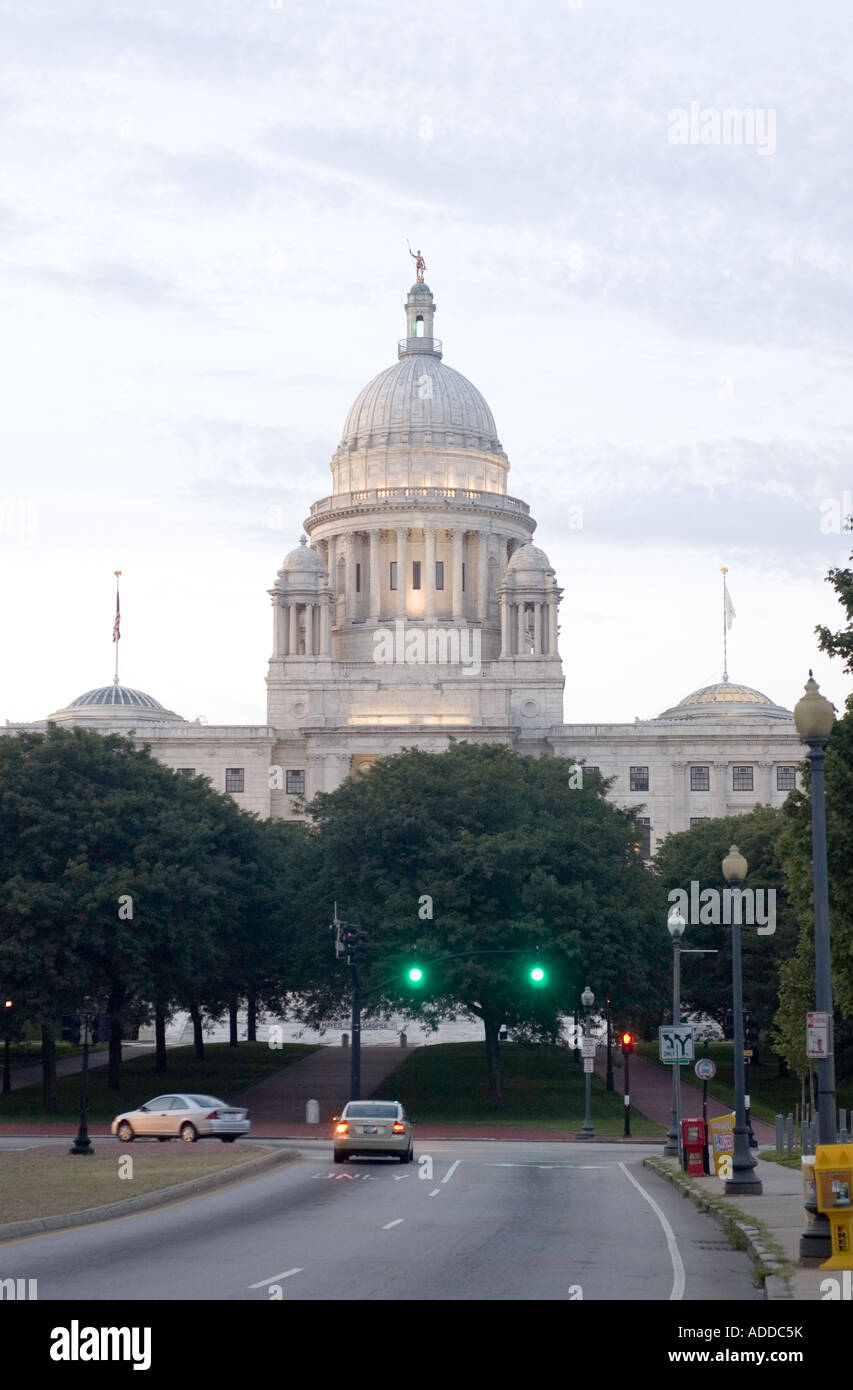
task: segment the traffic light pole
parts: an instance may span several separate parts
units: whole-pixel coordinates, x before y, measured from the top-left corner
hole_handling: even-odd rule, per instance
[[[88,1135],[87,1121],[88,1117],[88,1056],[89,1034],[89,1015],[82,1015],[83,1031],[83,1051],[81,1077],[80,1116],[78,1133],[69,1153],[77,1155],[92,1155],[94,1151]]]
[[[624,1136],[629,1137],[631,1132],[630,1127],[630,1094],[629,1063],[630,1055],[627,1051],[623,1052],[624,1072]]]
[[[359,965],[356,959],[352,958],[351,962],[353,986],[352,1008],[351,1071],[350,1100],[360,1100],[361,1069],[361,985]]]

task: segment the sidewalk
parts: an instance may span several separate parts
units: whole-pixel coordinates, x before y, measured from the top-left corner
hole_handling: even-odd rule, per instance
[[[41,1061],[32,1065],[10,1069],[11,1091],[37,1084],[41,1084],[43,1075]],[[56,1076],[65,1076],[82,1071],[82,1053],[74,1056],[58,1060],[56,1066]],[[153,1045],[140,1046],[133,1044],[124,1044],[122,1048],[122,1060],[128,1060],[135,1056],[150,1054],[153,1050]],[[108,1049],[95,1051],[89,1050],[89,1070],[106,1066],[109,1059]]]
[[[672,1080],[670,1071],[642,1055],[634,1054],[630,1058],[630,1086],[631,1104],[652,1120],[669,1129],[672,1115]],[[683,1118],[702,1117],[702,1088],[687,1081],[687,1068],[682,1068],[681,1093]],[[759,1146],[769,1148],[775,1147],[775,1131],[771,1125],[753,1118],[752,1129]],[[613,1069],[615,1090],[624,1095],[624,1067],[621,1055],[617,1058],[614,1046]],[[732,1113],[731,1107],[708,1096],[708,1117],[713,1118]],[[606,1048],[597,1048],[595,1072],[603,1081],[606,1077]]]
[[[331,1117],[341,1112],[350,1095],[351,1048],[322,1046],[306,1057],[283,1068],[276,1074],[233,1097],[233,1102],[249,1109],[253,1133],[263,1137],[328,1137]],[[414,1047],[378,1045],[361,1047],[361,1095],[366,1098],[414,1051]],[[309,1100],[319,1101],[320,1125],[306,1124],[306,1105]]]

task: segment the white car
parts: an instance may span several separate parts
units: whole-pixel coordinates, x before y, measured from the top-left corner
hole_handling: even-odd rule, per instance
[[[335,1164],[343,1163],[353,1156],[382,1156],[395,1157],[402,1163],[413,1162],[413,1134],[412,1123],[399,1101],[348,1101],[340,1117],[334,1117],[333,1154]]]
[[[251,1128],[246,1109],[234,1107],[215,1097],[188,1093],[173,1093],[158,1096],[135,1110],[121,1114],[112,1121],[111,1130],[123,1143],[128,1143],[139,1137],[153,1137],[163,1142],[177,1136],[186,1143],[207,1137],[220,1138],[223,1142],[230,1143],[249,1133]]]

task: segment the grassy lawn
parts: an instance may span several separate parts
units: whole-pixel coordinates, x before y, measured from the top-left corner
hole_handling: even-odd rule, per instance
[[[798,1077],[779,1078],[778,1073],[778,1060],[765,1046],[761,1047],[762,1064],[749,1067],[749,1082],[752,1117],[773,1124],[777,1113],[787,1115],[800,1100],[800,1085]],[[717,1066],[717,1073],[708,1086],[708,1095],[734,1108],[734,1078],[733,1043],[729,1042],[709,1043],[707,1055]],[[847,1108],[853,1107],[853,1083],[839,1084],[837,1097],[838,1105]],[[637,1042],[636,1049],[649,1059],[657,1061],[658,1047],[656,1042]],[[701,1087],[701,1081],[695,1076],[692,1064],[682,1068],[682,1079]],[[696,1047],[697,1058],[704,1055],[704,1044],[700,1043]]]
[[[762,1159],[775,1163],[793,1170],[801,1171],[802,1167],[801,1158],[797,1155],[793,1155],[789,1157],[784,1153],[780,1153],[774,1150],[760,1150],[757,1156]]]
[[[41,1061],[41,1042],[16,1041],[9,1046],[10,1065],[12,1069],[34,1065],[39,1065]],[[82,1055],[83,1047],[73,1044],[56,1041],[56,1056],[58,1061],[77,1055]],[[89,1047],[90,1054],[104,1051],[108,1049],[108,1043],[99,1043]],[[4,1055],[4,1049],[0,1043],[0,1063]]]
[[[205,1044],[205,1061],[196,1060],[192,1046],[168,1049],[168,1071],[165,1076],[156,1074],[154,1054],[123,1061],[121,1069],[121,1092],[108,1090],[106,1066],[89,1071],[89,1120],[110,1120],[123,1110],[131,1109],[163,1092],[202,1092],[226,1100],[316,1050],[312,1045],[288,1044],[274,1050],[265,1043],[243,1043],[234,1049],[227,1044]],[[4,1120],[77,1120],[79,1113],[80,1075],[76,1073],[57,1080],[58,1111],[48,1113],[42,1109],[42,1089],[40,1084],[0,1095],[0,1128]]]
[[[545,1045],[502,1044],[500,1051],[504,1082],[505,1108],[499,1113],[491,1109],[484,1046],[481,1042],[424,1046],[410,1055],[398,1070],[381,1085],[382,1097],[400,1099],[417,1121],[427,1123],[520,1126],[578,1132],[584,1121],[584,1077],[581,1064],[568,1049]],[[602,1081],[592,1075],[592,1115],[596,1134],[623,1134],[624,1107],[621,1095],[606,1092]],[[659,1135],[666,1131],[631,1107],[632,1131],[645,1135]]]
[[[93,1156],[71,1156],[64,1147],[48,1146],[0,1153],[0,1224],[79,1211],[126,1199],[237,1166],[272,1150],[252,1145],[227,1147],[213,1141],[190,1145],[180,1143],[133,1145],[133,1153],[112,1143],[96,1145]],[[132,1176],[120,1178],[120,1159],[132,1158]]]

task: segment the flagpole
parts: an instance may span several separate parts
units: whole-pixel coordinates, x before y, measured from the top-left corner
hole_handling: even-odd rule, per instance
[[[725,609],[725,577],[728,573],[727,567],[723,566],[720,572],[722,575],[722,680],[728,681],[728,644],[727,631],[728,615]]]
[[[119,616],[120,612],[119,601],[119,581],[122,571],[115,571],[116,583],[116,617],[113,632],[113,640],[115,644],[115,664],[114,685],[119,685],[118,662],[119,644],[120,637]]]

